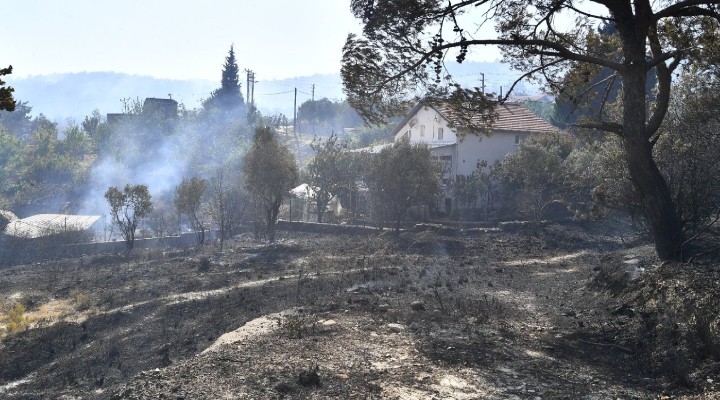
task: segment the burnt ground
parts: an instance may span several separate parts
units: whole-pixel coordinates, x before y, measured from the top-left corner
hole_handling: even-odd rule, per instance
[[[0,268],[0,295],[6,312],[16,302],[26,305],[29,330],[5,335],[0,342],[0,398],[133,398],[154,399],[237,398],[539,399],[720,398],[720,347],[718,311],[720,307],[720,265],[708,262],[658,264],[651,246],[619,230],[597,225],[557,224],[515,231],[442,229],[362,236],[281,232],[281,240],[269,246],[243,234],[233,239],[221,254],[212,246],[196,249],[136,252],[129,261],[113,254]]]

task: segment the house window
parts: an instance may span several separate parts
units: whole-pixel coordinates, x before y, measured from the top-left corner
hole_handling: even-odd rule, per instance
[[[411,131],[412,133],[411,129],[408,129],[403,136],[404,138],[411,139]]]
[[[425,125],[421,125],[420,128],[420,137],[424,137],[425,135]]]
[[[439,140],[443,140],[443,135],[444,131],[443,128],[438,128],[437,135],[437,139]]]

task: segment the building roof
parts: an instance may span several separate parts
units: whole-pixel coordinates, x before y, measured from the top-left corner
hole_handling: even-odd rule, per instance
[[[479,112],[475,115],[462,117],[447,103],[439,103],[419,102],[396,127],[393,132],[394,137],[422,107],[431,107],[445,118],[451,126],[458,128],[466,127],[468,119],[470,120],[469,125],[476,127],[488,127],[493,130],[508,131],[516,131],[534,133],[554,132],[558,129],[538,116],[526,107],[517,103],[505,103],[496,106],[495,110],[497,117],[489,126],[485,119],[486,114]]]
[[[556,128],[539,117],[534,113],[523,105],[515,103],[507,103],[496,106],[495,110],[497,117],[489,126],[492,130],[501,130],[520,131],[536,133],[557,131]],[[461,119],[457,113],[445,103],[433,108],[439,111],[453,126],[462,127]],[[477,126],[488,126],[481,113],[475,115],[470,117],[471,124]]]
[[[100,216],[75,215],[55,214],[38,214],[30,217],[15,220],[9,223],[5,230],[5,234],[18,237],[27,238],[34,238],[56,234],[68,231],[81,231],[89,229],[92,225],[100,219]]]

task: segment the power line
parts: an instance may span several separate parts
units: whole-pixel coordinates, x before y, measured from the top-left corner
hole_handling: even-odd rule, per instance
[[[258,94],[260,96],[264,96],[279,95],[284,94],[293,93],[293,90],[291,90],[287,91],[274,93],[270,93]]]

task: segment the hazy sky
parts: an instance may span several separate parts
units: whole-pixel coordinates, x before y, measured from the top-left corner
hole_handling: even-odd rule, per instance
[[[322,73],[338,73],[340,67],[341,49],[349,32],[360,32],[360,25],[351,14],[348,0],[129,0],[117,1],[95,0],[23,0],[6,4],[2,9],[3,28],[0,33],[0,66],[13,64],[13,77],[67,72],[98,71],[114,71],[162,78],[219,80],[221,68],[230,46],[234,44],[239,67],[254,70],[258,79],[278,79]]]

